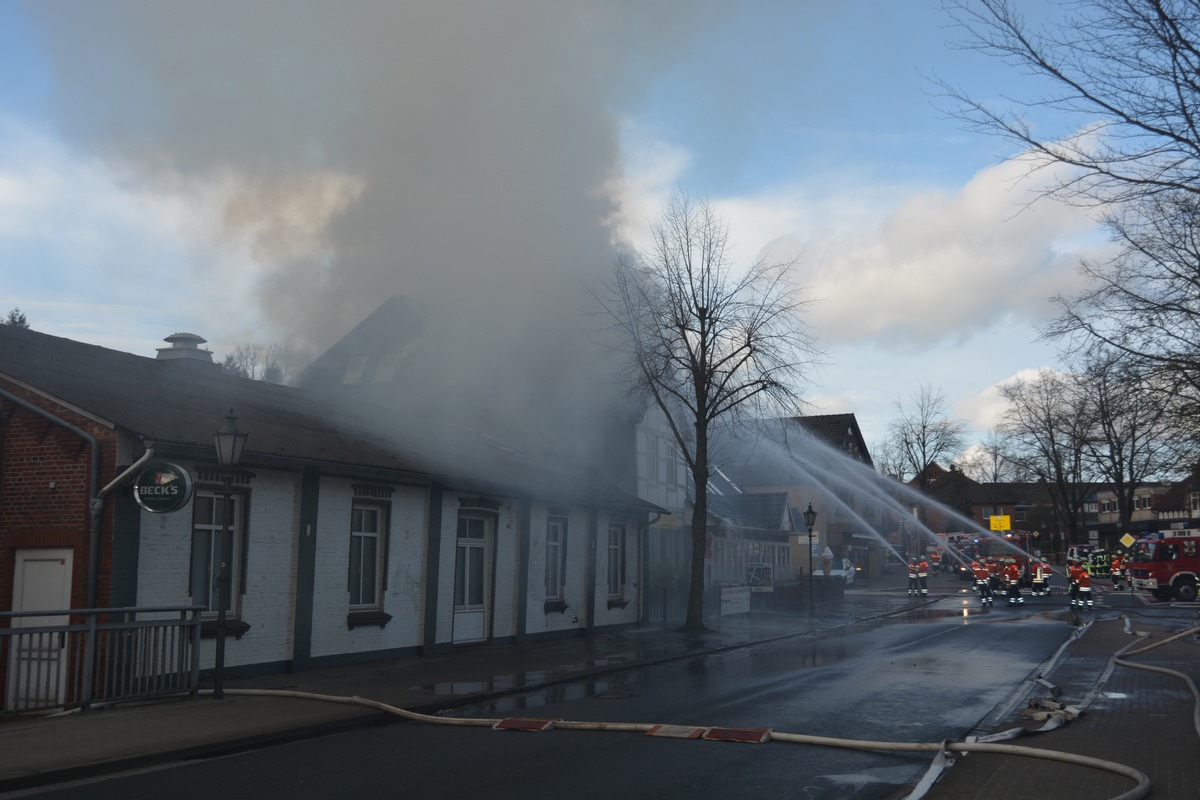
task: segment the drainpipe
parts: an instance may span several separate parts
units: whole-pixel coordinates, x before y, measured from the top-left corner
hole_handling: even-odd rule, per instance
[[[101,490],[97,490],[99,478],[99,442],[94,436],[83,429],[1,388],[0,396],[45,419],[68,430],[86,441],[90,450],[90,468],[89,507],[90,517],[87,592],[87,608],[96,608],[99,564],[99,546],[100,520],[104,497],[135,469],[147,461],[153,455],[153,442],[145,442],[147,449],[142,457]]]

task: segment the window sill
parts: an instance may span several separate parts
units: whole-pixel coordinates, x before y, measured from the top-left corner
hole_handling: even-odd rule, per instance
[[[392,618],[392,615],[386,613],[380,610],[351,611],[347,616],[347,623],[349,630],[358,627],[378,626],[382,630]]]
[[[607,604],[608,609],[618,608],[623,609],[629,605],[629,600],[619,597],[609,597]]]
[[[231,635],[236,639],[240,639],[245,633],[251,629],[251,625],[243,620],[230,618],[226,620],[225,627],[227,637]],[[201,623],[201,638],[216,638],[218,630],[218,623],[216,619],[204,619]]]
[[[546,600],[544,603],[544,613],[565,613],[568,606],[565,600],[559,599],[554,600]]]

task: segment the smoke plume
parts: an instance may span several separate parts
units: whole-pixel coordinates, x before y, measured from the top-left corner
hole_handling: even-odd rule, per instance
[[[633,84],[688,37],[689,21],[701,13],[696,4],[512,0],[436,0],[339,3],[291,0],[72,3],[49,0],[28,7],[53,57],[63,128],[70,140],[118,164],[129,180],[169,187],[203,181],[226,186],[222,233],[254,253],[257,305],[270,329],[312,355],[325,349],[393,294],[401,293],[426,311],[426,335],[436,346],[444,374],[417,378],[418,383],[488,387],[494,403],[567,405],[588,396],[605,378],[586,320],[587,287],[611,268],[615,244],[608,224],[616,211],[608,189],[621,175],[616,108],[641,86]]]

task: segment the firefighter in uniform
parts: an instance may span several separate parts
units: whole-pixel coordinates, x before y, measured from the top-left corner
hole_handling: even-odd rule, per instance
[[[1044,561],[1040,559],[1035,564],[1032,571],[1032,586],[1031,593],[1035,596],[1049,596],[1050,592],[1049,583],[1051,572],[1050,566]]]
[[[1085,572],[1082,567],[1077,561],[1072,559],[1068,563],[1067,578],[1068,576],[1068,592],[1071,607],[1080,605],[1080,587],[1079,578],[1080,574]]]
[[[986,567],[977,561],[971,561],[970,568],[973,575],[977,591],[980,597],[982,605],[994,605],[994,596],[990,584],[990,575]]]
[[[925,558],[921,558],[917,565],[917,571],[919,587],[919,593],[922,597],[928,595],[927,579],[929,571],[929,564]]]
[[[908,566],[908,595],[916,595],[918,592],[917,565],[916,557],[910,559]]]
[[[1008,601],[1009,605],[1024,604],[1024,599],[1020,593],[1020,585],[1021,572],[1019,567],[1015,560],[1009,560],[1004,569],[1004,576],[1006,584]]]
[[[1122,577],[1125,568],[1124,561],[1120,553],[1114,553],[1111,563],[1111,577],[1113,589],[1117,591],[1123,590]]]
[[[1002,570],[998,561],[994,557],[984,562],[989,573],[989,586],[994,596],[1001,588],[1002,584]]]
[[[1094,608],[1091,587],[1091,575],[1086,567],[1081,566],[1078,580],[1079,592],[1079,607]]]
[[[935,572],[940,572],[942,557],[940,550],[934,550],[930,555],[929,560],[931,569]]]

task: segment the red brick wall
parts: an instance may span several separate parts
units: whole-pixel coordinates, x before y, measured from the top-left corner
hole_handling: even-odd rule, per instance
[[[87,599],[87,579],[91,520],[89,510],[91,448],[86,438],[5,398],[0,398],[0,610],[11,610],[15,554],[16,548],[73,547],[72,607],[85,607]],[[109,483],[114,474],[116,435],[111,429],[16,386],[0,380],[0,388],[93,435],[100,443],[98,489]],[[111,556],[107,543],[111,541],[112,517],[111,498],[102,513],[97,603],[101,607],[108,605]]]

